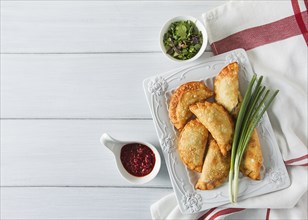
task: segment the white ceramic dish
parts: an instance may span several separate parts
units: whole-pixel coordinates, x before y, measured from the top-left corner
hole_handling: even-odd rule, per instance
[[[208,36],[205,28],[203,24],[197,19],[191,16],[178,16],[167,21],[163,26],[160,32],[160,47],[164,55],[173,61],[182,63],[184,62],[188,62],[193,61],[199,58],[204,52],[206,48],[208,40]],[[186,60],[180,60],[173,57],[168,54],[167,53],[165,46],[163,41],[164,35],[167,31],[169,27],[173,22],[180,21],[186,21],[189,20],[193,22],[194,22],[199,31],[201,31],[203,37],[203,41],[202,45],[200,49],[196,55],[190,59]]]
[[[172,184],[181,212],[188,214],[194,213],[229,203],[228,181],[216,189],[203,191],[194,189],[199,174],[195,172],[188,170],[181,160],[176,149],[176,143],[178,134],[171,123],[168,116],[168,106],[170,95],[174,90],[182,84],[191,81],[204,81],[209,88],[213,88],[213,79],[226,64],[237,61],[240,67],[239,78],[241,94],[243,94],[253,73],[252,69],[245,51],[241,48],[233,51],[210,58],[205,61],[200,62],[149,78],[144,81],[144,89],[152,115],[157,134],[161,145]],[[275,138],[267,113],[265,113],[257,128],[261,142],[264,162],[263,167],[262,180],[258,181],[254,181],[242,176],[239,181],[239,193],[238,201],[251,197],[257,196],[286,188],[290,185],[290,180]]]
[[[104,133],[101,137],[100,140],[101,144],[102,144],[108,148],[114,155],[117,167],[120,174],[124,179],[131,183],[136,184],[144,184],[150,181],[155,178],[159,171],[161,166],[161,158],[159,153],[155,147],[149,143],[137,141],[120,141],[113,138],[108,134]],[[127,172],[122,163],[120,158],[121,150],[122,147],[127,144],[131,144],[132,143],[139,143],[147,146],[154,152],[155,158],[155,164],[153,169],[148,175],[141,177],[137,177],[132,175],[128,172]]]

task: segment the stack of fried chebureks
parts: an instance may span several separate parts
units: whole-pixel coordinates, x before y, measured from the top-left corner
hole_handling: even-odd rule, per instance
[[[240,107],[242,99],[239,89],[239,82],[238,78],[239,66],[237,62],[229,64],[223,68],[215,78],[214,83],[214,91],[212,91],[201,81],[196,81],[185,83],[175,90],[171,97],[169,105],[169,116],[172,123],[179,132],[178,143],[177,149],[184,164],[191,170],[201,173],[201,175],[195,186],[196,189],[205,190],[213,189],[221,185],[227,178],[229,172],[230,166],[231,148],[235,123]],[[245,151],[241,164],[240,170],[246,176],[254,180],[260,180],[260,172],[263,160],[259,138],[256,129],[255,129]],[[209,101],[209,97],[214,97],[215,101]]]

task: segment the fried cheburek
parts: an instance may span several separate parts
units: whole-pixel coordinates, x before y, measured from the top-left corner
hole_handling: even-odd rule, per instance
[[[261,178],[261,169],[263,161],[263,159],[261,147],[258,135],[256,128],[255,128],[250,139],[245,151],[243,155],[240,167],[240,171],[246,176],[254,180],[260,180]]]
[[[235,117],[236,117],[239,111],[242,99],[241,95],[239,91],[239,83],[238,76],[239,66],[237,62],[233,62],[224,67],[220,72],[215,78],[214,84],[215,100],[220,104],[225,107],[228,112]]]
[[[204,158],[204,155],[206,147],[208,136],[208,130],[200,123],[198,119],[194,119],[194,120],[189,121],[182,130],[179,137],[178,146],[179,153],[182,160],[187,167],[192,170],[199,172],[201,172]]]
[[[226,179],[228,175],[230,166],[230,152],[228,152],[226,156],[223,156],[221,152],[219,147],[214,139],[213,139],[210,134],[209,141],[208,151],[207,151],[202,170],[202,173],[195,187],[196,189],[205,190],[210,190],[215,188],[221,185]]]
[[[238,71],[239,69],[238,63],[234,62],[229,64],[221,70],[219,74],[216,76],[214,84],[215,98],[217,102],[221,104],[236,118],[238,114],[242,100],[242,98],[239,89]],[[242,160],[240,169],[243,174],[248,177],[255,180],[259,180],[261,177],[260,172],[263,161],[263,158],[259,138],[256,129],[254,129],[253,133],[244,153]]]
[[[229,174],[231,154],[231,147],[234,130],[234,124],[233,120],[236,120],[239,112],[242,99],[239,89],[239,75],[238,77],[239,66],[237,62],[229,64],[223,68],[215,78],[214,83],[215,100],[210,102],[205,100],[214,95],[214,92],[207,88],[204,83],[195,81],[186,83],[177,88],[171,96],[169,104],[169,117],[174,126],[179,130],[178,147],[179,156],[188,169],[202,173],[195,186],[196,189],[205,190],[211,190],[223,184]],[[262,152],[257,130],[255,128],[243,156],[240,167],[240,171],[246,176],[254,180],[261,180],[261,169],[263,161]],[[195,120],[192,116],[196,116]]]
[[[171,120],[171,121],[177,129],[181,130],[185,125],[187,121],[192,115],[191,111],[189,110],[189,106],[197,102],[203,101],[210,97],[214,95],[214,92],[207,88],[203,82],[192,81],[194,82],[189,82],[182,85],[178,88],[175,91],[172,95],[170,100],[169,107],[169,116]]]
[[[211,103],[207,101],[203,103],[197,103],[193,105],[189,108],[193,113],[208,130],[216,141],[219,147],[222,154],[226,156],[228,151],[231,149],[231,144],[233,136],[234,130],[234,124],[232,119],[228,112],[224,108],[224,107],[216,103]]]

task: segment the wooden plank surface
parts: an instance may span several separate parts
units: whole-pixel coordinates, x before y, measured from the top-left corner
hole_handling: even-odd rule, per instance
[[[3,187],[1,190],[1,219],[49,219],[151,219],[149,206],[167,194],[171,193],[172,189],[117,188],[83,187],[78,187],[74,188],[70,187],[62,188],[64,187],[24,187],[20,188],[12,187]]]
[[[113,156],[111,152],[99,142],[100,136],[106,132],[120,140],[134,141],[138,140],[152,143],[161,152],[160,148],[152,120],[1,120],[1,186],[116,186],[133,186],[131,184],[122,179],[117,170]],[[159,175],[152,181],[140,187],[171,187],[169,178],[164,160],[162,160],[162,165]]]
[[[148,77],[177,68],[182,65],[167,60],[161,53],[127,53],[123,54],[30,54],[2,54],[1,59],[2,63],[1,68],[1,117],[4,118],[151,118],[150,112],[145,97],[142,84],[143,80]],[[205,53],[201,60],[213,55],[211,53]]]
[[[190,15],[201,19],[201,15],[208,10],[224,3],[220,1],[162,1],[158,2],[148,1],[65,1],[3,1],[1,4],[1,51],[4,53],[57,53],[116,52],[147,52],[160,51],[159,44],[159,32],[164,23],[170,18],[181,15]]]
[[[121,178],[116,169],[113,156],[99,141],[101,134],[107,132],[121,140],[142,140],[156,145],[161,153],[151,117],[142,88],[142,79],[182,66],[168,60],[161,54],[158,42],[160,29],[166,20],[177,15],[191,15],[201,19],[201,13],[224,3],[221,1],[77,1],[24,0],[26,1],[1,1],[1,46],[1,138],[0,219],[150,219],[150,205],[172,191],[171,185],[164,160],[159,174],[153,181],[141,186],[132,185]],[[201,59],[212,56],[208,51]]]

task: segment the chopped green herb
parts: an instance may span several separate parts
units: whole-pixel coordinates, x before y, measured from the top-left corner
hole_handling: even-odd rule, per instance
[[[168,54],[177,59],[182,60],[187,60],[193,57],[197,54],[200,49],[203,42],[202,33],[197,29],[196,24],[189,20],[188,20],[186,21],[179,21],[175,22],[170,25],[168,31],[164,35],[164,40],[163,38],[164,45]]]

